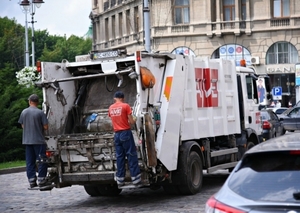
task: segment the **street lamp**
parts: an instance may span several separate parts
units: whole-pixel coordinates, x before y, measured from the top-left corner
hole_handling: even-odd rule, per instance
[[[34,40],[35,42],[34,35],[34,23],[37,21],[34,21],[35,9],[36,11],[35,7],[40,8],[43,2],[43,0],[30,0],[32,1],[26,0],[22,0],[20,4],[20,5],[23,9],[25,12],[25,30],[26,48],[25,52],[26,58],[26,65],[28,68],[29,64],[29,60],[28,41],[28,35],[27,16],[27,12],[30,12],[31,18],[32,19],[30,23],[32,24],[32,66],[36,65],[35,64],[35,51]]]

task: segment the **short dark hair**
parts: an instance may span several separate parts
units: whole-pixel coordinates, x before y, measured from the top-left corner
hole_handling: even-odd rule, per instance
[[[114,94],[114,98],[124,98],[124,93],[120,91],[118,91]]]
[[[28,100],[32,102],[38,103],[39,102],[39,98],[38,95],[34,94],[33,94],[29,96]]]

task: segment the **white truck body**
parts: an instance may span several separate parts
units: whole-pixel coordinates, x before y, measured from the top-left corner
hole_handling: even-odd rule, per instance
[[[166,191],[171,193],[176,192],[183,194],[193,194],[198,192],[202,185],[202,169],[212,172],[224,168],[232,169],[246,150],[259,142],[259,137],[262,131],[261,127],[260,114],[258,110],[255,74],[253,70],[245,67],[236,67],[233,61],[228,60],[201,58],[169,54],[152,54],[138,52],[130,57],[122,52],[119,56],[113,51],[114,57],[100,58],[108,54],[93,53],[90,60],[70,63],[66,61],[59,63],[42,62],[42,80],[38,85],[43,88],[43,107],[49,121],[49,129],[46,136],[49,154],[48,165],[49,177],[53,183],[52,187],[59,188],[75,184],[84,185],[86,192],[92,196],[118,194],[122,189],[117,187],[114,177],[116,170],[116,162],[112,126],[107,113],[109,107],[113,102],[113,94],[120,89],[125,95],[125,101],[132,106],[133,113],[137,118],[136,126],[132,128],[138,152],[144,186],[154,187],[163,186]],[[127,183],[125,187],[135,187]],[[152,79],[149,84],[146,79]]]

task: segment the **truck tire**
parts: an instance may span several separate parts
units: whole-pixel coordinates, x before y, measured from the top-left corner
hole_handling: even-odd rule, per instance
[[[97,185],[84,185],[84,188],[87,194],[93,197],[101,196],[101,194],[98,190]]]
[[[184,152],[180,157],[179,155],[179,168],[178,168],[181,174],[181,183],[178,187],[181,194],[187,195],[191,195],[195,194],[199,192],[202,186],[203,178],[203,166],[200,157],[197,152],[193,151],[191,151],[188,156],[185,156]]]
[[[103,185],[98,185],[97,190],[98,188],[99,193],[104,196],[116,196],[120,194],[122,190],[118,188],[117,184],[101,184]]]

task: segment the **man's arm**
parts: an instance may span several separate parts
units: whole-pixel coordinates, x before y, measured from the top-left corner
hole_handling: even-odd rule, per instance
[[[46,124],[43,126],[44,130],[48,130],[48,124]]]
[[[128,120],[131,125],[134,125],[136,120],[136,117],[135,119],[131,113],[129,116],[128,114]]]

